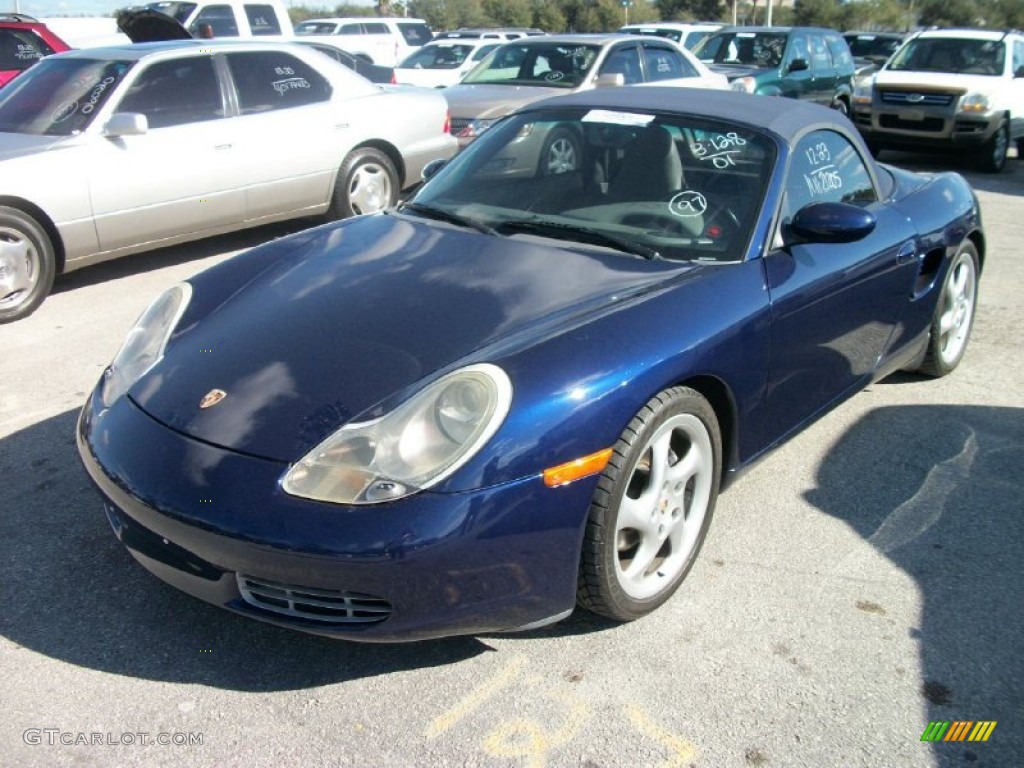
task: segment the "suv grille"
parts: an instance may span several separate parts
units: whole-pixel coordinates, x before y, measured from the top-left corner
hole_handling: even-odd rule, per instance
[[[909,91],[881,91],[880,96],[883,103],[889,105],[912,106],[934,106],[945,107],[950,105],[956,97],[956,94],[946,93],[920,92]]]
[[[239,590],[244,600],[252,606],[281,615],[327,623],[340,624],[376,623],[386,620],[392,612],[392,605],[383,599],[364,594],[283,584],[236,573]]]
[[[469,125],[472,121],[471,119],[463,118],[452,118],[450,122],[450,133],[456,136]]]

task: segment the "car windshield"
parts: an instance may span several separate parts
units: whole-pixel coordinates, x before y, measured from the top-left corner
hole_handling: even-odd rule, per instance
[[[504,237],[528,236],[554,239],[580,246],[609,248],[632,257],[711,261],[742,261],[758,216],[777,155],[772,141],[751,127],[685,116],[593,109],[537,109],[513,115],[491,128],[422,187],[407,212]]]
[[[43,60],[0,90],[0,132],[61,136],[77,134],[86,128],[133,65],[132,61],[52,57]]]
[[[695,54],[704,61],[719,64],[737,64],[760,67],[778,67],[781,63],[785,50],[787,37],[785,33],[765,32],[728,32],[709,36],[699,43],[695,50]]]
[[[420,48],[403,60],[399,67],[413,69],[454,69],[459,67],[473,51],[475,47],[473,44],[452,44],[427,45]]]
[[[900,38],[885,37],[867,34],[868,35],[854,35],[845,37],[852,55],[859,58],[888,58],[900,46]]]
[[[526,85],[565,88],[572,88],[582,83],[589,73],[601,49],[599,45],[587,45],[530,41],[519,43],[508,43],[497,48],[463,79],[462,83],[483,84]]]
[[[183,25],[197,6],[196,2],[151,2],[144,7],[148,9],[158,11],[172,17]]]
[[[955,38],[917,38],[907,43],[889,62],[887,69],[895,71],[914,71],[997,76],[1002,74],[1005,57],[1005,46],[1003,42],[990,40]]]

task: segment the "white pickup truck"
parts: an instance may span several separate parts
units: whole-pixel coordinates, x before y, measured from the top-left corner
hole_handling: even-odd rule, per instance
[[[200,0],[196,2],[184,2],[173,0],[146,3],[145,8],[159,11],[175,19],[195,37],[224,38],[228,37],[293,38],[293,26],[283,0]]]

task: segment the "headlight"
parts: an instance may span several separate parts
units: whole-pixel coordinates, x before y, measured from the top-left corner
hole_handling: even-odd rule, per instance
[[[872,101],[872,83],[870,79],[866,79],[857,82],[854,87],[852,97],[852,103],[863,106],[870,106]]]
[[[512,385],[504,371],[494,365],[482,364],[466,367],[441,378],[386,415],[373,421],[345,426],[318,445],[290,469],[283,478],[282,487],[289,495],[342,504],[370,504],[395,500],[432,486],[450,475],[477,453],[496,431],[506,416],[511,403]]]
[[[751,94],[756,92],[756,80],[752,77],[741,77],[732,81],[730,85],[732,90]]]
[[[962,112],[973,113],[983,113],[988,111],[990,107],[988,99],[986,95],[979,93],[969,93],[963,98],[960,108]]]
[[[112,362],[105,372],[102,389],[103,402],[108,407],[118,400],[133,384],[162,359],[167,341],[185,310],[191,298],[192,290],[190,283],[180,283],[167,290],[150,305],[135,323]]]
[[[473,139],[477,138],[497,121],[497,117],[493,119],[478,119],[472,120],[460,131],[455,135],[460,139]]]

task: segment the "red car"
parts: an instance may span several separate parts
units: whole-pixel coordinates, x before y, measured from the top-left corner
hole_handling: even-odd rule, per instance
[[[4,85],[44,56],[57,52],[69,50],[70,46],[49,30],[47,26],[31,17],[19,14],[0,14],[0,86]]]

